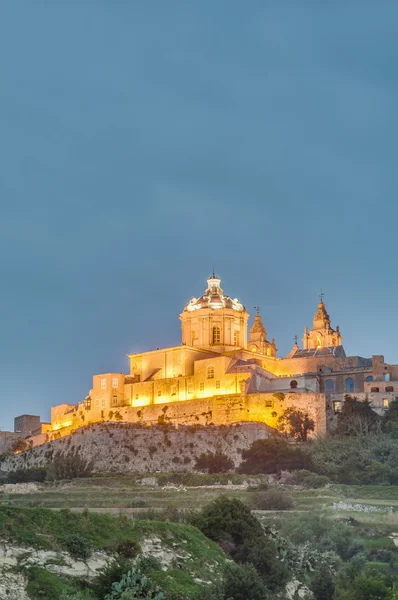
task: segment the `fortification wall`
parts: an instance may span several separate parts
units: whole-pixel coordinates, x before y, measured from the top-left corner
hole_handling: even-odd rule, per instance
[[[223,395],[189,401],[172,402],[155,404],[138,407],[120,407],[111,411],[105,416],[104,421],[110,422],[117,420],[124,422],[147,424],[169,423],[175,425],[227,425],[239,422],[255,422],[264,423],[271,427],[276,428],[278,418],[286,408],[295,407],[307,411],[316,424],[314,435],[323,436],[327,430],[327,405],[324,394],[314,393],[292,393],[286,394],[276,393],[240,394]],[[81,418],[76,412],[76,416],[68,415],[70,425],[48,434],[47,440],[52,440],[67,435],[82,426]],[[35,446],[43,442],[43,436],[31,438]],[[86,411],[85,424],[90,423],[90,412]]]
[[[61,457],[75,452],[92,463],[94,472],[122,472],[192,471],[197,457],[202,453],[219,451],[230,456],[236,467],[241,461],[241,451],[250,447],[254,440],[267,438],[273,431],[263,423],[241,423],[230,426],[181,426],[177,428],[123,423],[103,423],[82,428],[67,436],[19,454],[7,456],[0,464],[0,470],[5,472],[36,467],[48,467],[59,452]]]

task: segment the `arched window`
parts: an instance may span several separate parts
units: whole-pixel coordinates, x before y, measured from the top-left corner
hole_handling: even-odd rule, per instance
[[[394,391],[394,387],[392,386],[387,386],[385,389],[386,392],[392,392]]]
[[[317,348],[321,348],[322,347],[322,343],[320,338],[318,337],[316,340],[316,346]]]
[[[221,332],[220,327],[216,326],[214,326],[212,330],[212,343],[215,344],[220,344],[221,342]]]
[[[379,387],[371,387],[371,392],[379,392],[379,390],[380,392]]]
[[[349,393],[355,392],[354,391],[354,380],[350,377],[346,379],[345,384],[345,391]]]
[[[327,379],[325,385],[325,391],[328,392],[334,392],[335,388],[334,380],[332,379]]]
[[[214,377],[214,368],[213,366],[209,366],[207,369],[207,379],[213,379]]]
[[[296,380],[292,380],[291,382],[290,380],[290,388],[292,389],[296,389],[298,385],[297,381]]]
[[[373,382],[373,376],[371,375],[369,376],[367,376],[365,380],[367,382]]]

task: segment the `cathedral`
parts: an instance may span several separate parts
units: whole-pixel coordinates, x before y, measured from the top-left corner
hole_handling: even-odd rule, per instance
[[[346,394],[370,401],[375,411],[382,412],[398,390],[398,365],[385,364],[383,355],[376,355],[371,358],[345,355],[339,326],[333,328],[322,295],[315,312],[311,329],[305,326],[301,348],[297,340],[287,356],[279,358],[274,337],[270,340],[258,308],[249,330],[249,313],[239,299],[224,294],[220,278],[213,272],[207,281],[207,288],[201,297],[192,297],[180,313],[181,329],[181,345],[129,355],[130,374],[108,373],[94,375],[92,388],[85,399],[77,403],[54,406],[51,411],[51,423],[46,430],[48,439],[65,435],[77,428],[90,423],[117,420],[149,424],[170,422],[175,425],[210,424],[227,424],[244,421],[261,422],[273,427],[284,410],[289,407],[297,407],[309,413],[316,422],[315,435],[321,435],[332,429]]]

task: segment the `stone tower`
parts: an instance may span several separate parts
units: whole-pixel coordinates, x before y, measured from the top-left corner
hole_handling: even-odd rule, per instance
[[[249,315],[245,308],[238,299],[225,296],[220,286],[221,281],[213,271],[207,282],[207,288],[204,295],[198,298],[193,297],[185,307],[180,316],[182,328],[182,344],[210,350],[217,352],[222,352],[238,348],[247,348],[247,323]]]
[[[336,330],[332,329],[330,317],[326,310],[323,300],[323,294],[321,294],[319,304],[313,320],[313,328],[309,331],[306,326],[304,330],[303,343],[303,349],[319,348],[335,346],[340,346],[342,342],[342,338],[339,327],[337,325]]]
[[[275,357],[277,350],[274,338],[270,343],[267,339],[267,333],[262,321],[258,306],[256,308],[257,312],[255,316],[253,324],[250,330],[250,335],[248,345],[248,349],[254,352],[260,353],[269,356]]]

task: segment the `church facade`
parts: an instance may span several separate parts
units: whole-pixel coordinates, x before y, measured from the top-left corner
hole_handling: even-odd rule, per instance
[[[214,272],[207,281],[207,287],[203,295],[188,302],[180,315],[182,335],[181,345],[130,355],[130,369],[128,374],[110,373],[94,375],[92,388],[84,400],[75,404],[62,404],[51,408],[51,425],[47,431],[47,439],[65,435],[77,428],[90,423],[115,420],[146,423],[201,424],[226,424],[243,421],[263,422],[272,427],[285,409],[292,406],[308,411],[316,422],[316,434],[321,435],[332,429],[346,394],[369,400],[376,411],[382,412],[398,391],[398,365],[386,364],[381,354],[368,358],[345,355],[339,326],[333,329],[322,295],[318,304],[311,329],[305,328],[302,349],[296,342],[287,357],[278,357],[275,339],[270,340],[258,309],[249,330],[248,325],[250,316],[245,307],[238,299],[225,295],[220,280]]]

